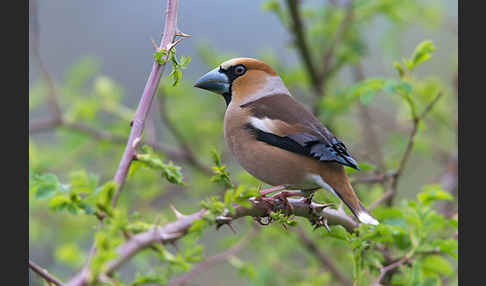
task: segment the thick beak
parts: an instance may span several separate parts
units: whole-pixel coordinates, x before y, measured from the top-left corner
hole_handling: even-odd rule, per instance
[[[225,73],[221,72],[219,67],[214,69],[207,73],[198,80],[194,85],[194,87],[200,88],[220,94],[229,93],[230,83],[228,78]]]

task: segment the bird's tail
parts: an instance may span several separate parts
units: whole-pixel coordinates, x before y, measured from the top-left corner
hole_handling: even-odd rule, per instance
[[[362,223],[367,224],[378,225],[379,223],[367,210],[360,201],[353,189],[347,177],[344,172],[344,178],[342,174],[339,176],[327,176],[326,181],[321,175],[320,177],[321,179],[319,185],[331,191],[342,200],[351,211],[356,218]]]

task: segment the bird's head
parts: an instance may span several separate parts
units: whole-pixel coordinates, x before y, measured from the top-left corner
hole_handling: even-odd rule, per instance
[[[259,60],[251,58],[235,58],[224,62],[218,67],[205,74],[196,82],[194,86],[203,89],[222,95],[228,105],[232,102],[244,103],[245,101],[276,93],[289,93],[279,76],[270,66]]]

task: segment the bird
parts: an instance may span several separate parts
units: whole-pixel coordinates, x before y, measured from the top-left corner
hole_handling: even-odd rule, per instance
[[[344,166],[359,170],[358,164],[350,154],[343,142],[336,137],[303,105],[295,100],[275,70],[262,61],[252,58],[233,58],[222,63],[217,67],[205,74],[195,83],[194,87],[222,95],[226,103],[226,109],[224,117],[224,138],[231,152],[243,168],[252,175],[263,182],[273,186],[283,186],[302,191],[306,198],[311,197],[315,191],[322,188],[330,191],[343,201],[360,223],[375,225],[380,224],[365,208],[354,191]]]

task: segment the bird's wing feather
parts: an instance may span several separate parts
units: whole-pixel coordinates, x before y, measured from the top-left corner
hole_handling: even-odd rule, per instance
[[[326,128],[321,123],[316,117],[290,96],[283,94],[278,94],[267,96],[240,106],[241,108],[248,109],[250,113],[250,118],[246,127],[252,131],[258,140],[277,147],[322,161],[335,162],[352,167],[352,168],[359,169],[357,162],[351,156],[342,142],[337,138]]]

